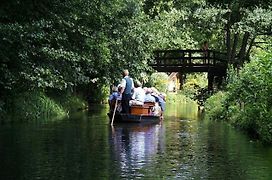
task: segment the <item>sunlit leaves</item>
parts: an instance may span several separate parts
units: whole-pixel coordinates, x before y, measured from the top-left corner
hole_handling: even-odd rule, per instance
[[[262,52],[249,63],[245,67],[235,79],[230,83],[228,88],[229,94],[226,100],[227,107],[229,107],[227,111],[229,111],[228,117],[234,124],[247,130],[254,131],[258,134],[263,141],[272,143],[272,108],[271,110],[272,102],[271,94],[272,90],[272,59],[271,52],[266,53]]]
[[[249,11],[249,10],[246,11],[247,15],[245,18],[245,26],[242,27],[249,29],[248,31],[256,34],[262,34],[271,31],[272,23],[272,8],[265,9],[256,7],[253,11]],[[254,29],[252,29],[250,28],[254,27]]]
[[[156,88],[160,91],[162,92],[166,92],[167,90],[168,82],[168,78],[169,78],[167,74],[165,73],[153,73],[150,78],[151,87],[152,86]]]

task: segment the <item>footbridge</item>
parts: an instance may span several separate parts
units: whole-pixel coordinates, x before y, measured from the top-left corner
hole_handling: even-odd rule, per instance
[[[227,64],[227,57],[226,53],[222,53],[217,51],[211,50],[204,51],[202,50],[158,50],[154,51],[154,57],[153,62],[149,63],[150,66],[159,72],[179,72],[180,76],[180,79],[182,79],[182,75],[193,72],[208,72],[208,85],[209,89],[212,89],[214,80],[216,77],[220,82],[226,76]]]

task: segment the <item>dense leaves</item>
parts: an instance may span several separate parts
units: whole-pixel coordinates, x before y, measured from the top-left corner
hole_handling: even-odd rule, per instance
[[[270,143],[272,142],[272,100],[271,96],[272,88],[272,57],[271,52],[267,53],[263,53],[257,56],[251,62],[246,65],[239,75],[235,75],[231,77],[228,87],[228,93],[219,93],[215,96],[211,97],[208,101],[207,109],[208,111],[208,117],[216,119],[228,119],[232,123],[237,126],[249,132],[254,135],[257,135],[262,141]]]
[[[271,110],[272,102],[271,96],[272,88],[272,58],[271,53],[265,53],[258,57],[244,68],[239,78],[236,83],[232,84],[229,88],[230,94],[228,101],[232,102],[236,102],[240,107],[235,106],[240,110],[238,117],[234,119],[235,123],[244,128],[248,128],[256,130],[256,133],[261,136],[262,139],[268,142],[272,142],[272,108]]]
[[[89,86],[99,87],[106,83],[117,83],[120,79],[120,72],[125,68],[129,69],[132,75],[136,78],[140,79],[141,72],[152,72],[152,69],[147,65],[152,57],[152,53],[154,49],[165,48],[191,48],[195,47],[195,43],[192,39],[189,31],[184,27],[178,27],[177,24],[185,20],[187,11],[183,10],[177,10],[174,8],[158,13],[154,19],[150,18],[148,14],[144,13],[142,1],[124,1],[120,0],[104,1],[54,1],[45,0],[41,1],[5,1],[5,6],[1,6],[0,13],[1,17],[0,36],[1,42],[0,47],[1,55],[0,59],[1,63],[0,71],[1,75],[0,80],[0,88],[3,95],[15,93],[19,91],[27,91],[35,89],[43,90],[52,89],[69,90],[83,85],[94,84]]]
[[[208,0],[206,5],[196,9],[193,13],[193,23],[192,27],[196,25],[195,29],[196,33],[202,32],[211,43],[214,48],[219,49],[227,53],[228,60],[231,65],[232,63],[236,69],[242,66],[246,60],[249,60],[249,56],[253,46],[255,45],[255,40],[259,35],[266,34],[271,34],[272,25],[271,22],[272,13],[271,8],[271,1],[256,1],[252,2],[246,1],[220,1]],[[201,38],[206,37],[202,35]]]

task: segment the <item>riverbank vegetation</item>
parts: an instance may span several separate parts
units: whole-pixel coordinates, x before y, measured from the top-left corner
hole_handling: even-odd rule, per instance
[[[32,120],[36,120],[42,118],[48,118],[48,119],[57,117],[61,117],[65,116],[66,113],[62,107],[53,100],[47,96],[43,93],[39,92],[36,92],[32,93],[20,93],[15,96],[14,99],[10,99],[11,103],[9,103],[9,107],[7,107],[7,112],[8,114],[12,114],[12,119],[23,121],[26,121],[30,119]]]
[[[232,72],[228,80],[229,82],[225,92],[219,92],[210,98],[208,99],[206,107],[206,116],[211,119],[220,119],[228,121],[237,127],[247,131],[252,135],[267,143],[272,143],[272,98],[271,94],[272,90],[272,51],[262,52],[257,55],[248,63],[244,67],[238,74]]]
[[[15,96],[9,99],[7,103],[3,103],[1,109],[1,122],[21,121],[38,120],[43,120],[41,121],[56,119],[61,119],[65,117],[69,116],[69,114],[77,111],[86,109],[88,105],[85,100],[78,96],[74,96],[65,94],[66,95],[51,96],[51,97],[47,95],[43,92],[25,92],[16,94]]]

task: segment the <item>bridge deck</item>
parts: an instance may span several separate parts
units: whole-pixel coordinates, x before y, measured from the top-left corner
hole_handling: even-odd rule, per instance
[[[181,72],[185,73],[194,72],[211,72],[215,75],[223,75],[226,73],[227,63],[226,58],[226,54],[210,50],[203,52],[205,51],[199,50],[158,50],[154,52],[155,56],[155,61],[149,64],[152,67],[156,70],[160,72]]]

